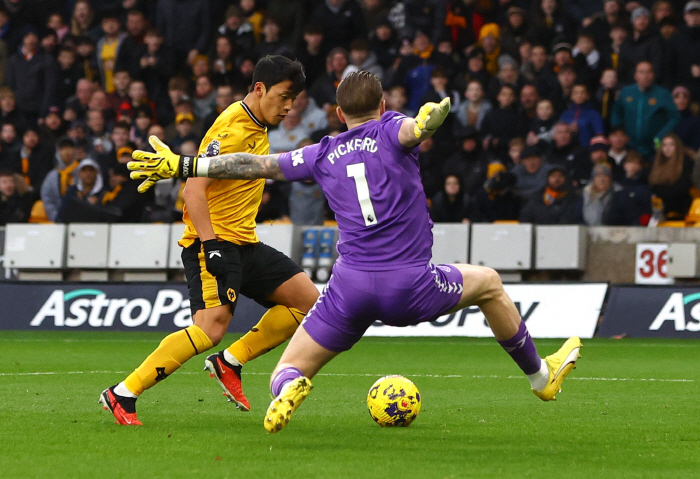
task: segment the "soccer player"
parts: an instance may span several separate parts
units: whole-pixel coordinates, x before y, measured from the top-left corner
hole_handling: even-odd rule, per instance
[[[254,328],[228,348],[206,358],[205,367],[219,383],[228,399],[245,412],[251,407],[241,388],[241,367],[248,361],[274,348],[292,336],[306,313],[318,299],[318,290],[307,275],[285,255],[259,241],[255,229],[255,219],[262,197],[265,179],[256,179],[232,181],[203,178],[189,178],[184,191],[185,205],[183,217],[186,229],[180,242],[194,324],[163,339],[157,349],[132,373],[122,382],[101,392],[100,402],[113,413],[118,423],[126,425],[140,425],[135,408],[136,399],[146,390],[176,371],[184,362],[218,344],[226,332],[240,293],[270,308]],[[296,97],[304,87],[305,77],[300,63],[281,56],[267,56],[259,61],[254,70],[252,91],[241,101],[234,103],[221,113],[202,141],[199,156],[212,156],[237,152],[266,155],[269,150],[266,125],[278,125],[289,112]]]
[[[430,263],[432,242],[431,223],[420,177],[417,145],[432,134],[449,113],[449,99],[424,105],[415,119],[385,109],[381,85],[375,76],[366,72],[354,72],[345,77],[337,89],[338,117],[348,125],[348,131],[334,138],[326,137],[318,144],[280,155],[230,154],[212,158],[178,157],[153,139],[157,153],[134,152],[134,158],[147,161],[129,163],[133,178],[145,178],[142,188],[147,188],[160,178],[177,175],[222,178],[268,178],[293,181],[312,179],[320,184],[337,219],[340,238],[337,246],[339,255],[329,282],[286,348],[271,378],[272,400],[263,424],[270,433],[287,426],[292,414],[311,391],[311,378],[336,355],[352,347],[376,319],[393,326],[407,326],[427,321],[475,304],[484,314],[497,340],[527,376],[534,393],[544,401],[554,400],[563,380],[578,360],[581,343],[578,337],[569,338],[558,352],[542,360],[515,306],[504,290],[499,276],[493,269],[465,264],[437,265]]]

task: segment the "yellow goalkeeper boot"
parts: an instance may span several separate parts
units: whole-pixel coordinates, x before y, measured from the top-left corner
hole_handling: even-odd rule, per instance
[[[544,360],[549,370],[549,377],[547,385],[541,390],[532,390],[535,395],[544,401],[556,400],[556,394],[561,391],[561,384],[566,377],[575,366],[577,360],[580,356],[579,352],[582,345],[579,337],[574,336],[568,339],[560,349],[555,353],[546,357]]]
[[[272,400],[266,414],[264,421],[264,427],[268,432],[273,433],[279,431],[289,424],[292,414],[299,406],[309,394],[313,386],[308,378],[301,376],[291,381],[284,386],[278,396]]]

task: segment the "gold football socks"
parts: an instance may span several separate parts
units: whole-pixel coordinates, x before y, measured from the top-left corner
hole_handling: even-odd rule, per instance
[[[202,329],[194,324],[185,329],[166,336],[161,342],[157,349],[146,358],[141,365],[124,380],[124,384],[128,390],[137,396],[174,372],[185,362],[194,356],[207,350],[213,346],[212,342]]]

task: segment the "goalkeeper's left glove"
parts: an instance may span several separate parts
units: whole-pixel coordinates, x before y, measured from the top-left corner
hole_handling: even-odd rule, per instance
[[[154,153],[138,150],[134,151],[132,155],[135,161],[128,162],[127,166],[132,172],[130,176],[133,179],[142,179],[146,180],[139,185],[138,190],[141,193],[145,192],[158,181],[164,179],[177,177],[184,178],[195,176],[196,157],[184,156],[177,155],[170,150],[168,146],[163,143],[155,136],[149,136],[149,142],[155,151]]]
[[[450,110],[450,98],[446,97],[439,103],[429,102],[423,105],[415,118],[416,124],[414,127],[414,134],[417,139],[422,139],[431,134],[441,125],[447,116]]]

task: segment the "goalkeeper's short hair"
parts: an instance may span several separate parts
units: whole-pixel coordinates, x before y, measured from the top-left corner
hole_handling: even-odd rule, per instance
[[[383,91],[381,83],[376,75],[366,71],[356,71],[348,74],[339,84],[336,94],[336,99],[338,104],[345,115],[352,117],[362,117],[370,114],[379,108],[383,98]]]

